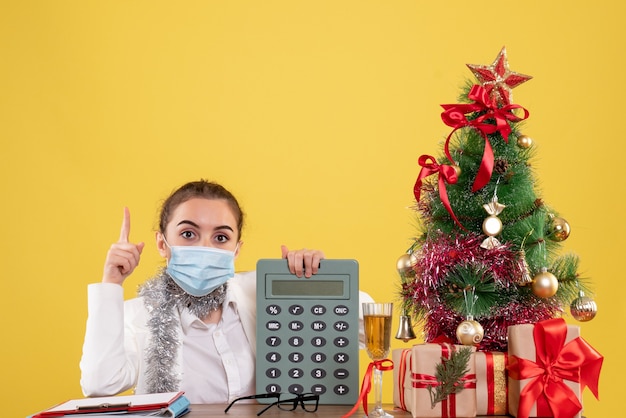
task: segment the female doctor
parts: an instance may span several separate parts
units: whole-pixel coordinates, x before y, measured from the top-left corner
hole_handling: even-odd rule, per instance
[[[119,241],[110,246],[105,262],[102,282],[88,286],[88,316],[81,363],[81,386],[85,396],[111,396],[132,388],[136,394],[183,391],[191,403],[227,403],[236,398],[255,394],[256,318],[256,272],[234,273],[234,261],[242,246],[241,236],[244,215],[235,197],[219,184],[200,180],[183,185],[169,196],[162,205],[156,237],[156,245],[160,255],[167,260],[167,266],[140,286],[138,297],[124,302],[122,284],[138,265],[145,243],[130,243],[130,213],[125,208]],[[302,249],[292,252],[282,245],[281,251],[293,275],[308,278],[317,273],[320,260],[324,258],[323,251]],[[361,302],[372,301],[368,295],[360,292]],[[361,325],[360,340],[364,339]]]

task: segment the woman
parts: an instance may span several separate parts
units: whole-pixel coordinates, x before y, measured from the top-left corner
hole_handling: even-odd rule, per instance
[[[112,245],[106,257],[102,282],[88,287],[88,318],[81,362],[81,385],[85,396],[104,396],[113,395],[132,388],[139,394],[182,390],[192,403],[223,403],[255,393],[256,303],[256,277],[254,272],[234,274],[234,261],[242,246],[241,235],[244,215],[235,197],[221,185],[202,180],[185,184],[170,195],[163,204],[156,234],[156,243],[159,254],[167,260],[167,266],[140,287],[138,298],[123,302],[122,284],[138,265],[144,244],[129,242],[130,213],[125,209],[119,241]],[[299,277],[316,274],[324,252],[304,249],[291,252],[282,245],[282,258],[287,259],[290,271]],[[363,293],[364,302],[372,299]]]

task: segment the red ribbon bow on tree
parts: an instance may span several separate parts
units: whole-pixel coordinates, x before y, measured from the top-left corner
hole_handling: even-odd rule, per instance
[[[444,206],[456,224],[464,230],[465,229],[458,220],[451,207],[447,193],[445,183],[452,184],[456,184],[458,180],[458,176],[455,168],[449,165],[439,165],[436,161],[434,157],[427,155],[421,155],[418,161],[419,165],[422,166],[414,187],[414,196],[419,204],[422,182],[424,178],[436,173],[439,173],[438,184],[440,198]]]
[[[529,117],[529,112],[519,105],[509,104],[498,109],[496,101],[490,98],[485,88],[479,85],[473,85],[467,97],[475,102],[468,104],[449,104],[441,105],[445,110],[441,116],[444,123],[454,128],[447,138],[444,149],[449,161],[454,162],[449,151],[449,141],[455,131],[464,127],[472,127],[479,131],[485,140],[485,146],[480,167],[472,188],[472,192],[479,190],[489,182],[493,171],[494,159],[493,151],[487,135],[499,132],[506,143],[511,132],[511,128],[508,122],[518,122]],[[513,109],[522,109],[525,117],[518,117],[513,113]],[[480,114],[475,118],[469,119],[467,115]]]
[[[564,379],[580,383],[581,391],[587,386],[598,399],[598,383],[603,357],[585,341],[580,336],[564,345],[567,334],[567,326],[562,317],[539,322],[535,324],[533,332],[536,350],[536,362],[510,355],[508,368],[510,377],[517,380],[530,379],[520,394],[520,400],[517,418],[527,418],[534,403],[537,402],[537,416],[553,416],[557,418],[570,418],[576,415],[582,408],[580,401],[574,392],[563,381]]]
[[[352,415],[358,410],[359,404],[361,402],[366,416],[368,416],[368,410],[367,397],[371,389],[372,373],[374,368],[384,371],[393,370],[394,365],[392,360],[386,359],[381,360],[377,360],[370,363],[368,367],[364,376],[359,397],[357,401],[351,410],[347,413],[342,416],[342,418],[346,418]]]

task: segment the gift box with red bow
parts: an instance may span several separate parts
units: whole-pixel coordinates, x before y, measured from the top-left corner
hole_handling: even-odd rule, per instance
[[[475,360],[476,376],[477,415],[493,416],[496,415],[507,415],[508,407],[508,395],[507,390],[508,380],[507,371],[508,357],[507,353],[499,352],[477,352],[474,355]]]
[[[406,349],[396,349],[392,350],[392,360],[394,364],[393,376],[394,380],[393,395],[394,406],[405,411],[411,411],[411,395],[412,389],[411,372],[411,364],[412,348]]]
[[[474,348],[445,343],[439,344],[427,343],[413,346],[410,353],[411,385],[410,396],[405,396],[405,405],[414,418],[462,417],[476,417],[476,374],[473,354],[468,357],[466,373],[453,385],[457,388],[456,393],[449,394],[443,399],[439,401],[432,395],[447,385],[445,385],[437,379],[437,368],[443,361],[451,359],[454,353],[462,349],[474,351]]]
[[[598,383],[603,357],[584,340],[580,336],[580,327],[567,325],[562,318],[542,321],[536,324],[513,325],[508,329],[509,357],[509,413],[519,418],[537,417],[580,418],[582,409],[581,391],[588,386],[597,399],[598,395]]]

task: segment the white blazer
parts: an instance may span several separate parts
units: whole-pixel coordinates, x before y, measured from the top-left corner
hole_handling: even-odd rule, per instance
[[[80,385],[85,396],[111,396],[132,388],[138,395],[147,392],[145,353],[150,340],[150,332],[147,326],[149,316],[141,297],[123,301],[123,287],[115,284],[99,283],[88,285],[88,315],[82,357],[80,362],[81,376]],[[256,359],[256,271],[238,273],[228,281],[227,291],[229,299],[236,302],[239,316],[246,336]],[[178,379],[182,381],[182,357],[183,349],[178,349],[174,370]],[[360,347],[364,348],[362,313],[360,313],[359,328]],[[360,303],[374,301],[367,293],[359,292]],[[179,341],[183,341],[183,329],[179,327]]]

